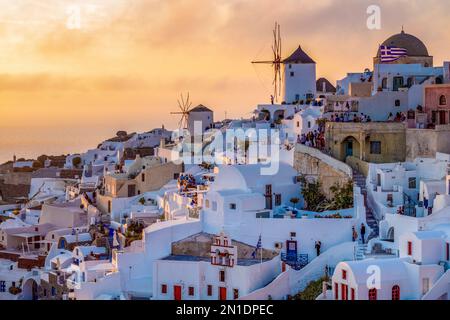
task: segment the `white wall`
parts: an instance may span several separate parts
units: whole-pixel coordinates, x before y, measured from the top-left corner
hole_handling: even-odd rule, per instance
[[[316,92],[316,64],[285,64],[284,83],[284,92],[283,101],[289,104],[296,101],[296,95],[299,95],[299,100],[305,100],[307,94],[311,94],[315,96]],[[292,77],[290,72],[294,72],[294,76]]]

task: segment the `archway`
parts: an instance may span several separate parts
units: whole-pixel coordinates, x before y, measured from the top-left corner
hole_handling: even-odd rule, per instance
[[[276,110],[274,113],[273,117],[275,121],[284,119],[284,110]]]
[[[37,282],[33,279],[27,279],[24,283],[22,287],[22,296],[23,300],[38,300],[38,286]]]
[[[342,161],[346,161],[344,160],[349,156],[353,156],[359,158],[360,154],[360,144],[358,140],[355,137],[351,136],[347,136],[346,138],[342,140],[341,145],[341,149]]]
[[[258,120],[263,120],[270,121],[271,118],[270,111],[269,111],[265,109],[261,110],[258,116]]]
[[[394,227],[390,227],[392,228],[389,228],[387,234],[387,239],[385,240],[392,241],[393,243],[394,239]]]

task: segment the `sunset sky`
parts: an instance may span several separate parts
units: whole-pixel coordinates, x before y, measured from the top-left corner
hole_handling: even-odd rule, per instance
[[[15,152],[20,157],[77,152],[93,147],[119,130],[144,131],[163,124],[174,129],[178,119],[168,113],[178,107],[176,101],[180,93],[189,91],[194,104],[202,103],[214,109],[216,119],[223,119],[226,110],[228,117],[248,117],[258,102],[267,102],[271,92],[271,68],[264,66],[254,67],[249,61],[270,58],[273,25],[276,20],[281,24],[284,57],[288,55],[300,44],[317,63],[317,75],[326,77],[333,83],[348,72],[358,72],[370,67],[378,45],[391,35],[399,32],[404,24],[405,31],[422,39],[435,59],[435,65],[442,65],[442,60],[450,60],[450,25],[448,17],[450,0],[388,0],[384,1],[346,0],[100,0],[0,0],[0,162],[10,159]],[[368,30],[366,8],[373,3],[381,6],[382,29],[374,31]],[[78,7],[80,11],[80,28],[70,29],[68,25]]]

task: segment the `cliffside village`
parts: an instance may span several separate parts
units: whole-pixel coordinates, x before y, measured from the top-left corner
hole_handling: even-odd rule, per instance
[[[188,110],[185,129],[193,136],[198,135],[194,123],[201,122],[200,148],[219,161],[188,163],[176,150],[186,141],[162,127],[143,133],[117,132],[116,136],[83,153],[60,156],[42,156],[35,160],[15,159],[0,166],[0,300],[118,300],[141,299],[172,300],[265,300],[305,299],[304,290],[314,284],[319,287],[314,300],[449,300],[450,294],[450,60],[437,67],[424,42],[402,30],[375,47],[370,69],[348,74],[334,85],[324,78],[317,79],[315,60],[300,47],[282,61],[283,83],[282,102],[257,105],[251,118],[214,120],[214,111],[203,104]],[[276,129],[280,142],[277,152],[250,162],[246,147],[240,161],[207,147],[231,129]],[[278,171],[269,175],[260,174],[268,161],[277,162]],[[374,282],[370,285],[373,270],[379,270]],[[246,145],[249,138],[244,136],[240,142]]]

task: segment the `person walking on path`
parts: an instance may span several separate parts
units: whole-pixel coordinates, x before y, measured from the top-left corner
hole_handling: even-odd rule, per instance
[[[316,241],[315,246],[316,252],[318,257],[320,254],[321,249],[321,245],[322,245],[320,241]]]
[[[360,231],[362,242],[362,244],[365,244],[365,236],[366,228],[363,222],[361,225]]]
[[[352,226],[352,241],[354,242],[358,239],[358,235],[356,231],[354,226]]]

